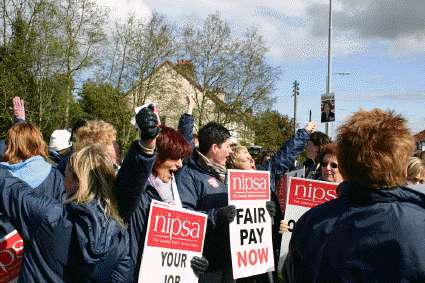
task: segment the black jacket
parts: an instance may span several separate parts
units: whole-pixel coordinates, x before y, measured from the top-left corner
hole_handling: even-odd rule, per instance
[[[359,187],[353,184],[343,183],[339,186],[340,194],[339,198],[323,204],[310,210],[301,217],[297,223],[289,245],[289,252],[283,270],[287,282],[425,282],[425,194],[411,189],[400,187],[388,189],[368,189]]]

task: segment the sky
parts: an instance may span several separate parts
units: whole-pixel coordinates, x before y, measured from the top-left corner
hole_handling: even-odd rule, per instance
[[[368,0],[332,0],[333,20],[332,53],[333,71],[331,91],[335,93],[336,107],[336,122],[330,124],[330,134],[335,135],[336,128],[351,114],[362,108],[367,110],[377,107],[386,110],[392,110],[403,115],[408,120],[412,133],[425,130],[425,0],[388,0],[384,1]],[[255,26],[264,38],[269,49],[267,56],[268,63],[279,68],[282,72],[277,82],[273,96],[277,99],[274,108],[281,113],[293,117],[292,85],[296,79],[300,85],[300,94],[298,98],[297,121],[301,127],[308,121],[310,109],[313,120],[320,121],[320,97],[326,90],[329,0],[167,0],[96,0],[102,5],[111,7],[111,18],[123,20],[130,12],[139,17],[149,17],[153,11],[159,12],[178,25],[182,25],[188,21],[201,21],[209,14],[217,12],[224,18],[235,33],[241,33],[250,27]],[[319,130],[324,131],[324,124],[319,124]]]

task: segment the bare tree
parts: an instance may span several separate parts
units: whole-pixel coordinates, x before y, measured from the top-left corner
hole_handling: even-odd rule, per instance
[[[216,13],[206,18],[202,26],[197,26],[190,24],[185,27],[181,37],[181,45],[187,58],[192,61],[195,67],[196,77],[204,93],[197,98],[197,122],[199,126],[205,122],[207,113],[206,108],[210,99],[216,100],[216,104],[220,104],[219,99],[223,102],[228,111],[223,111],[223,107],[218,107],[216,118],[222,122],[227,123],[235,119],[235,115],[242,112],[253,112],[262,110],[271,106],[272,100],[271,93],[279,71],[266,63],[265,56],[267,49],[264,42],[255,30],[248,30],[242,38],[235,37],[227,23]]]

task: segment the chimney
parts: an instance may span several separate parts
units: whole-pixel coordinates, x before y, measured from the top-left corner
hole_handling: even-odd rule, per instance
[[[180,73],[186,77],[196,82],[197,80],[196,81],[195,69],[191,60],[186,60],[182,59],[176,61],[176,65],[175,66],[179,73]]]

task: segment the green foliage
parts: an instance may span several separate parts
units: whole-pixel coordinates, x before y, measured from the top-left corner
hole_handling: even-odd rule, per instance
[[[103,120],[112,124],[117,131],[117,139],[120,145],[127,149],[130,142],[135,138],[136,132],[130,122],[133,113],[128,106],[128,98],[118,90],[109,84],[103,83],[86,82],[83,87],[80,96],[79,104],[83,112],[83,116],[88,119],[96,119]]]
[[[276,111],[265,111],[265,112],[258,114],[255,121],[253,125],[255,134],[255,144],[258,145],[276,150],[293,135],[293,121],[285,115],[283,115]]]

